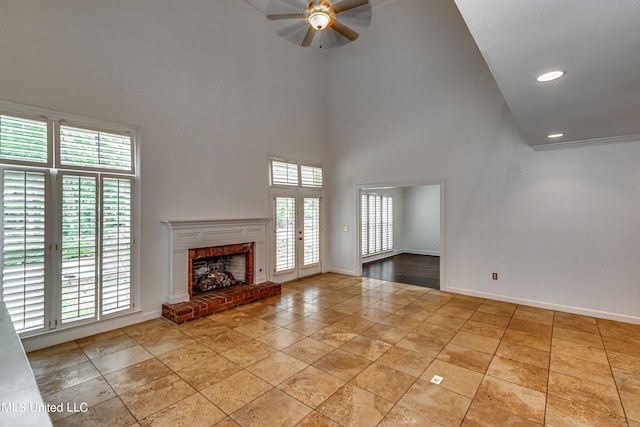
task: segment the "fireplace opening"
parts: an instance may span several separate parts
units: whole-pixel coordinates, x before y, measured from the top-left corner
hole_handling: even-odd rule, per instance
[[[253,284],[253,243],[246,243],[193,249],[189,249],[189,293],[192,298],[217,290],[237,285]]]

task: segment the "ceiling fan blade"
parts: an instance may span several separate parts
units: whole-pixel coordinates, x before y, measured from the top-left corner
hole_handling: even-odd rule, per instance
[[[304,15],[300,13],[296,14],[275,14],[267,15],[267,19],[270,20],[276,20],[297,19],[303,19]]]
[[[346,26],[335,19],[331,22],[330,27],[351,41],[355,41],[359,36],[359,34],[350,28]]]
[[[302,47],[306,47],[310,46],[313,39],[315,35],[316,30],[310,27],[309,28],[301,44]]]
[[[338,13],[359,7],[368,4],[368,0],[345,0],[331,7],[336,14]]]

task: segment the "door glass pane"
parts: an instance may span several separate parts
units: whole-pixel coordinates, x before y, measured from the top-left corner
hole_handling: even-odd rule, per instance
[[[97,181],[95,177],[89,176],[79,176],[63,175],[62,180],[62,275],[61,280],[62,286],[61,303],[62,323],[93,317],[95,313],[97,274]]]
[[[3,275],[2,280],[3,298],[17,332],[44,328],[45,248],[45,187],[46,177],[45,173],[7,170],[3,175]]]
[[[280,272],[292,269],[296,267],[295,260],[295,246],[296,242],[295,223],[295,197],[275,197],[275,204],[276,256],[276,272]]]
[[[304,266],[318,263],[320,260],[320,199],[316,197],[317,198],[304,198],[304,217],[303,222],[304,220]]]

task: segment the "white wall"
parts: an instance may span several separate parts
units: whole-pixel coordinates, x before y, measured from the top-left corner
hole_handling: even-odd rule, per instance
[[[157,317],[167,294],[167,266],[166,231],[160,220],[248,218],[266,217],[270,215],[267,205],[267,155],[272,154],[319,164],[327,162],[326,53],[294,46],[278,36],[261,13],[241,0],[58,0],[3,0],[0,19],[0,99],[141,127],[143,138],[141,153],[141,302],[144,312],[129,323],[145,315]],[[85,329],[80,333],[85,335],[98,329]],[[64,339],[74,339],[74,333],[66,333]]]
[[[404,197],[403,202],[403,251],[409,253],[436,256],[440,256],[440,185],[425,185],[423,186],[415,186],[403,188]]]
[[[355,234],[342,232],[342,225],[356,222],[357,186],[390,182],[443,182],[442,289],[640,323],[640,264],[637,260],[640,252],[640,176],[637,172],[640,142],[534,153],[520,136],[512,117],[453,2],[442,0],[405,0],[385,3],[374,10],[373,24],[357,42],[332,51],[329,56],[329,135],[331,158],[330,217],[330,266],[335,271],[354,273],[358,267]],[[519,166],[522,178],[516,183],[506,183],[507,169]],[[498,271],[500,279],[492,282],[490,273]]]

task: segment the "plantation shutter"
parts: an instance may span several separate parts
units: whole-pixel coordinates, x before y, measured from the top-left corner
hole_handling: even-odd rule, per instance
[[[296,208],[295,197],[281,197],[279,196],[275,198],[275,219],[276,235],[275,239],[276,249],[276,272],[280,272],[292,269],[296,267],[295,258],[296,241],[295,218]]]
[[[362,255],[367,256],[393,250],[393,200],[392,196],[368,193],[362,194],[361,207],[361,213]]]
[[[131,178],[119,178],[105,177],[102,182],[102,266],[101,270],[102,292],[102,314],[108,314],[129,308],[131,304],[131,267],[132,187],[133,183]]]
[[[368,216],[368,194],[362,194],[361,199],[361,251],[363,256],[368,254],[369,229]]]
[[[4,170],[3,175],[3,299],[7,307],[16,330],[27,330],[43,328],[45,319],[45,256],[46,246],[45,225],[46,189],[47,173],[37,172]]]
[[[298,186],[299,182],[298,175],[298,167],[297,163],[274,160],[271,160],[271,184],[275,185]]]
[[[303,202],[304,206],[304,266],[306,266],[320,262],[320,198],[316,197],[305,197]]]
[[[96,297],[98,266],[97,217],[97,177],[90,175],[77,175],[63,174],[61,179],[62,183],[61,196],[62,237],[61,306],[61,319],[63,323],[95,317],[96,313]]]
[[[133,145],[129,134],[120,134],[61,124],[59,132],[59,164],[64,167],[88,168],[128,172],[133,171],[132,154]]]
[[[301,185],[304,187],[323,188],[323,179],[322,168],[320,167],[305,165],[300,165],[301,175]]]
[[[48,133],[48,124],[46,120],[32,119],[15,116],[11,116],[0,114],[0,160],[4,163],[17,163],[47,166],[50,158],[49,154]]]

